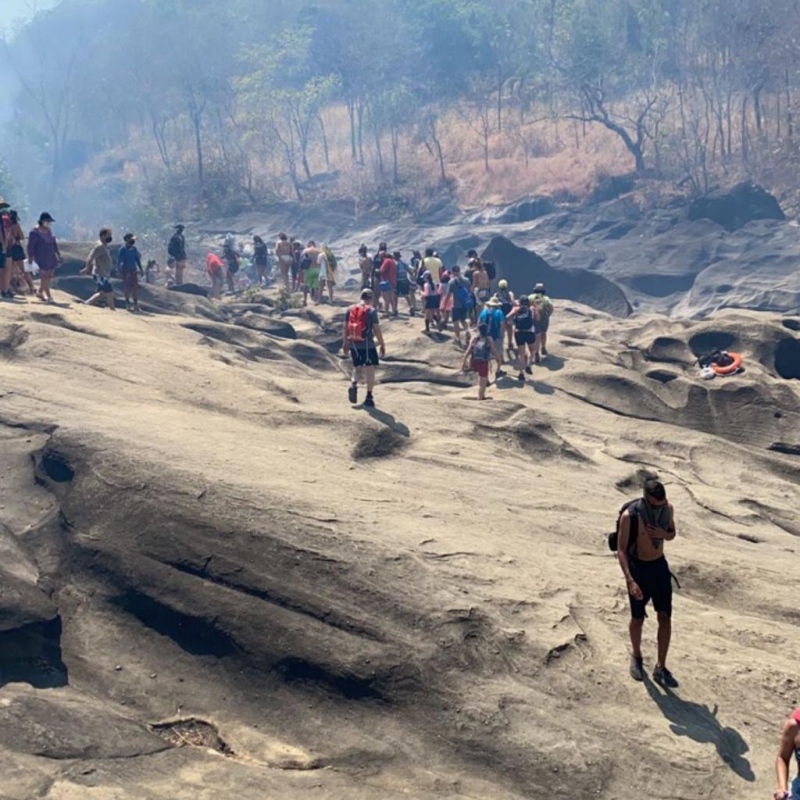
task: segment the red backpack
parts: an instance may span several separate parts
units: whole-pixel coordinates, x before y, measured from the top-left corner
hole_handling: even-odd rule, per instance
[[[366,341],[369,316],[369,308],[363,304],[359,304],[352,307],[348,313],[347,332],[349,341],[355,343],[362,343]]]

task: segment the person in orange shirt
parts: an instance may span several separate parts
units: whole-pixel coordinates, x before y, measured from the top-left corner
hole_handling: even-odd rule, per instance
[[[212,288],[212,296],[216,299],[221,299],[222,291],[225,281],[226,272],[224,263],[215,253],[209,253],[206,258],[208,274],[211,280]]]

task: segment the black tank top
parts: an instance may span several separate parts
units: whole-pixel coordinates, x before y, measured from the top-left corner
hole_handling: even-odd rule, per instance
[[[531,331],[533,327],[533,315],[529,307],[526,309],[521,311],[515,316],[514,321],[516,330],[521,331]]]

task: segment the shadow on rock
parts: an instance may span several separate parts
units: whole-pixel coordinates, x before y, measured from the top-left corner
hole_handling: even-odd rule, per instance
[[[716,704],[712,710],[707,706],[684,700],[669,690],[661,691],[648,676],[645,676],[645,685],[648,693],[664,716],[670,723],[672,733],[677,736],[686,736],[700,744],[714,744],[720,758],[742,779],[749,782],[755,782],[755,776],[749,761],[744,755],[749,751],[749,746],[738,731],[730,727],[723,727],[717,717],[718,709]]]
[[[539,366],[540,367],[552,372],[556,372],[562,370],[566,363],[566,359],[560,356],[550,354],[543,358]]]
[[[410,432],[407,426],[403,423],[399,421],[392,415],[387,412],[375,408],[361,407],[371,417],[396,433],[406,438],[410,438]]]

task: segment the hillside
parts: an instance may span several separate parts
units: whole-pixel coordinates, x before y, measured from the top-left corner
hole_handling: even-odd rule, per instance
[[[335,351],[343,306],[277,315],[264,303],[215,307],[206,300],[150,289],[142,316],[83,307],[61,293],[56,308],[21,302],[1,308],[0,509],[4,593],[0,599],[0,762],[6,799],[286,798],[566,798],[708,797],[709,790],[742,800],[762,798],[770,789],[778,723],[799,697],[792,643],[798,620],[796,603],[782,588],[798,577],[794,497],[798,478],[798,383],[780,378],[775,362],[800,320],[731,310],[701,324],[646,315],[621,320],[572,302],[558,303],[549,358],[525,387],[504,378],[483,405],[456,368],[461,355],[446,335],[427,339],[408,318],[384,323],[389,352],[371,412],[347,405],[344,363]],[[672,666],[682,686],[673,696],[627,676],[627,603],[619,569],[604,542],[620,503],[635,494],[643,469],[660,473],[676,506],[679,535],[669,552],[679,582]],[[723,340],[746,355],[745,374],[702,383],[692,363],[695,353]],[[652,668],[654,626],[646,625],[647,663]],[[253,330],[256,319],[280,335]]]

